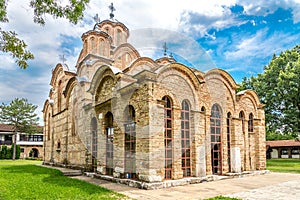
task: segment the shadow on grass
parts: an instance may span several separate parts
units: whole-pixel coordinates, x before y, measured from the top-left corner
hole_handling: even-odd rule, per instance
[[[21,166],[16,166],[2,167],[0,168],[1,172],[1,173],[6,174],[9,176],[9,174],[13,174],[14,176],[19,173],[21,178],[23,173],[24,176],[29,174],[33,181],[37,182],[41,179],[42,182],[60,187],[64,187],[65,189],[63,190],[67,191],[67,188],[76,188],[88,194],[93,194],[101,192],[103,194],[108,193],[106,194],[111,194],[111,191],[105,188],[85,182],[80,180],[74,179],[64,176],[62,172],[56,169],[46,168],[41,166],[29,165],[19,165]]]

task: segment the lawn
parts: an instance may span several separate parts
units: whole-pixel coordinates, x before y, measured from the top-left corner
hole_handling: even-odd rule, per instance
[[[69,199],[127,199],[124,195],[119,194],[98,186],[82,181],[64,176],[60,171],[53,169],[46,168],[35,165],[42,163],[39,161],[34,161],[18,160],[14,161],[8,160],[0,160],[0,199],[10,200],[23,199]]]
[[[300,173],[300,159],[271,159],[267,160],[267,169],[271,171],[278,172],[296,173]]]

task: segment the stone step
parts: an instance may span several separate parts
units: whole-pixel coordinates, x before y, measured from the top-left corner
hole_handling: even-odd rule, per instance
[[[77,171],[74,170],[72,171],[63,171],[62,173],[66,176],[81,176],[83,173],[79,170],[75,170]]]

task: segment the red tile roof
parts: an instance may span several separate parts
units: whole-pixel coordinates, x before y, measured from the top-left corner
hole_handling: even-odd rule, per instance
[[[12,125],[4,124],[0,124],[0,132],[13,132],[13,126]]]
[[[13,132],[13,126],[12,125],[4,124],[0,124],[0,132]],[[43,132],[43,126],[37,126],[40,132]]]
[[[271,147],[281,147],[296,146],[300,146],[300,141],[290,140],[277,140],[273,141],[266,141],[266,145],[270,146]]]

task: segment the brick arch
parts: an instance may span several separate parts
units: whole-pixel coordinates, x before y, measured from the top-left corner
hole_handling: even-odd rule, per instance
[[[133,61],[139,58],[140,56],[139,52],[130,44],[129,43],[125,43],[120,45],[113,51],[112,55],[113,59],[115,62],[115,64],[118,64],[120,58],[122,62],[123,56],[125,56],[127,53],[130,57],[130,61],[127,65]],[[121,64],[119,68],[123,67],[123,64],[121,63],[120,63],[119,64]],[[124,65],[126,68],[126,64],[124,64]]]
[[[101,80],[98,86],[95,94],[94,97],[95,102],[98,102],[107,100],[112,98],[112,87],[114,87],[115,83],[113,82],[115,82],[113,77],[109,75],[105,75]]]
[[[95,95],[97,90],[98,89],[101,82],[106,76],[110,76],[115,82],[115,74],[113,70],[110,66],[104,65],[98,68],[98,69],[95,73],[92,79],[90,87],[88,90],[92,95]]]
[[[238,102],[239,106],[245,110],[247,115],[248,115],[252,112],[255,117],[257,116],[257,110],[258,108],[263,106],[260,101],[256,93],[252,90],[246,90],[242,91],[241,90],[238,94],[237,92]],[[252,109],[246,108],[245,107],[245,100],[246,102],[248,98],[252,104]]]
[[[215,68],[210,70],[206,73],[205,73],[204,77],[205,79],[212,76],[219,75],[221,76],[223,80],[227,82],[232,89],[235,90],[239,87],[238,86],[230,74],[225,71],[224,70]]]
[[[53,71],[52,72],[52,77],[50,83],[51,86],[55,86],[57,85],[57,81],[59,77],[59,74],[69,70],[67,65],[63,64],[59,64],[61,63],[57,64]]]
[[[174,63],[161,67],[155,71],[157,74],[157,78],[158,82],[162,82],[163,80],[169,76],[177,76],[183,79],[191,90],[193,96],[189,99],[190,103],[194,110],[195,109],[199,109],[199,102],[201,101],[200,96],[200,84],[202,84],[198,78],[191,69],[187,67],[184,65],[177,63]],[[177,100],[179,101],[178,97],[172,99],[176,99],[176,103],[175,101],[174,104],[176,107],[181,107],[181,102],[177,102]],[[169,95],[172,92],[168,92]]]
[[[146,57],[140,57],[134,61],[130,66],[123,70],[124,73],[131,74],[131,72],[135,70],[135,69],[142,68],[140,71],[145,70],[145,69],[151,71],[157,70],[156,69],[160,66],[158,65],[157,65],[153,59]],[[139,71],[138,69],[137,71]]]
[[[177,98],[174,94],[169,91],[165,91],[165,92],[160,94],[158,97],[158,99],[161,99],[166,96],[170,98],[172,101],[172,103],[173,107],[180,108],[181,106],[181,102],[179,102]]]
[[[78,85],[78,79],[77,81],[76,77],[72,77],[67,83],[67,84],[64,91],[63,92],[64,96],[66,99],[66,108],[70,107],[69,106],[69,101],[71,94],[71,93],[74,88],[74,87]]]
[[[234,81],[229,74],[222,70],[215,69],[215,70],[212,71],[212,70],[205,74],[204,79],[205,77],[206,86],[208,90],[210,98],[212,98],[213,94],[212,95],[210,90],[209,92],[209,86],[211,86],[210,84],[214,82],[214,81],[218,81],[224,88],[227,91],[224,91],[224,94],[228,92],[228,93],[230,97],[230,103],[232,104],[233,110],[235,110],[237,109],[236,104],[236,95],[235,97],[236,86],[237,86]],[[223,99],[223,100],[225,104],[228,103],[229,100],[227,99]],[[211,99],[212,101],[214,100],[212,99]],[[224,109],[226,110],[225,107]],[[211,87],[210,89],[212,89]],[[227,75],[229,76],[226,76]]]
[[[195,89],[195,90],[199,90],[199,87],[202,83],[196,74],[188,67],[182,64],[178,63],[172,63],[165,66],[161,67],[155,71],[158,75],[157,74],[158,79],[164,72],[168,70],[172,70],[173,69],[178,71],[187,77],[190,81]]]

